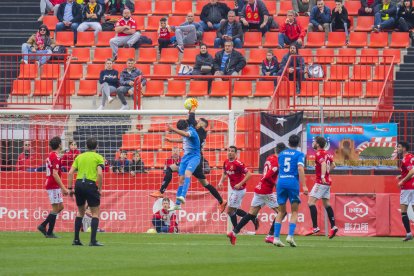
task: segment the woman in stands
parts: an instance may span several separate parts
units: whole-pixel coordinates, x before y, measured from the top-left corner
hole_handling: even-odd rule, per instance
[[[46,25],[41,25],[36,33],[31,36],[26,43],[22,43],[22,54],[23,54],[21,62],[27,64],[29,60],[36,60],[36,63],[40,66],[44,64],[51,58],[50,54],[52,54],[52,50],[55,45],[55,41],[50,37],[50,32]],[[29,54],[49,54],[47,55],[43,55],[29,56]]]

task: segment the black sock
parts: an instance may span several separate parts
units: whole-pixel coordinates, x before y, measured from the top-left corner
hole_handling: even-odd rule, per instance
[[[325,208],[328,216],[329,222],[330,220],[331,227],[332,229],[335,225],[335,221],[334,214],[333,210],[331,206],[329,206]]]
[[[53,232],[56,220],[57,214],[51,213],[50,213],[48,217],[50,217],[49,220],[49,229],[48,227],[47,235],[51,235]]]
[[[247,213],[243,210],[241,209],[237,209],[236,214],[241,217],[243,217],[247,215]]]
[[[312,221],[313,227],[313,228],[317,228],[318,227],[317,218],[317,209],[315,205],[310,205],[309,207]]]
[[[402,217],[402,221],[407,234],[411,232],[410,225],[409,216],[408,218],[407,212],[402,212],[401,215]]]
[[[209,184],[205,186],[204,186],[217,200],[220,203],[218,204],[222,204],[223,202],[223,200],[221,196],[215,187],[210,184]]]
[[[273,236],[274,234],[274,228],[275,220],[277,219],[274,219],[272,223],[271,227],[268,233],[269,236]]]
[[[173,170],[169,167],[167,167],[164,178],[162,184],[162,185],[159,191],[162,193],[164,193],[172,179]]]
[[[230,216],[230,219],[233,226],[233,230],[237,225],[237,216],[234,212],[234,214]]]
[[[83,218],[81,217],[76,217],[75,221],[75,225],[74,229],[75,235],[74,240],[80,240],[79,235],[80,230],[82,226],[82,222]]]
[[[250,220],[253,221],[256,219],[256,216],[250,214],[246,214],[237,225],[233,231],[236,234],[238,234],[240,231]]]
[[[91,223],[91,243],[95,243],[96,241],[96,236],[99,223],[99,218],[97,218],[93,217]]]
[[[50,222],[51,214],[50,212],[48,216],[41,224],[41,226],[46,227],[49,222]]]

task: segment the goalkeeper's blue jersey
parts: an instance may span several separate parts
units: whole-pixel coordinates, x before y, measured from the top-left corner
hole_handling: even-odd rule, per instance
[[[279,167],[279,173],[277,185],[285,187],[298,187],[299,182],[299,178],[298,167],[300,165],[304,166],[305,155],[301,152],[297,150],[291,149],[286,149],[280,153],[278,157]]]
[[[191,136],[187,137],[184,137],[183,139],[183,143],[184,155],[200,155],[200,141],[197,132],[193,126],[189,126],[189,128],[187,131],[187,133]]]

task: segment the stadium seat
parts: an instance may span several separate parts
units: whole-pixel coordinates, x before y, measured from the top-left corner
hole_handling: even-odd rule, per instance
[[[178,63],[179,53],[178,49],[174,48],[164,48],[161,53],[159,62],[162,63],[167,63],[172,64]]]
[[[209,50],[208,48],[208,53],[214,58],[216,54],[217,53],[223,49],[217,48],[210,48]]]
[[[323,85],[322,95],[320,96],[325,97],[334,97],[341,96],[342,87],[341,89],[342,82],[334,81],[325,81]]]
[[[119,64],[120,62],[122,63],[126,62],[129,58],[131,58],[135,59],[135,54],[136,50],[133,48],[119,48],[117,58],[116,62],[117,61]]]
[[[326,6],[332,11],[335,7],[335,1],[325,1],[325,6]]]
[[[115,37],[115,32],[114,32],[102,31],[104,32],[99,32],[98,35],[96,46],[100,47],[105,46],[103,47],[107,47],[111,44],[109,44],[109,40]]]
[[[150,40],[151,38],[152,43],[151,45],[147,45],[147,44],[142,45],[141,48],[144,47],[151,47],[158,46],[158,36],[157,32],[151,31],[149,32],[142,32],[142,36],[143,35],[149,38]]]
[[[353,75],[351,79],[357,81],[366,81],[371,80],[371,65],[354,65],[353,68]]]
[[[275,87],[273,81],[257,81],[256,84],[256,88],[254,96],[257,97],[268,97],[272,96],[275,89]]]
[[[76,48],[76,47],[72,49],[72,54],[71,52],[72,58],[71,62],[76,63],[86,63],[90,62],[90,49],[88,48]]]
[[[164,17],[165,16],[161,16],[157,15],[159,16],[148,16],[147,20],[147,25],[146,30],[149,31],[149,30],[153,31],[157,31],[159,27],[159,23],[160,19]]]
[[[260,74],[260,70],[258,65],[246,65],[242,70],[242,75],[249,76],[259,76]]]
[[[185,49],[183,56],[182,60],[181,58],[181,63],[186,64],[194,64],[195,62],[196,57],[200,52],[200,50],[196,48],[187,48],[189,49]]]
[[[54,33],[56,34],[56,45],[65,46],[69,47],[74,45],[74,33],[71,31],[62,31]]]
[[[263,47],[268,48],[273,48],[277,46],[278,44],[278,38],[279,32],[267,32],[265,35],[265,39],[263,45]]]
[[[390,64],[393,60],[394,64],[399,64],[401,61],[401,50],[399,49],[383,49],[383,54],[382,52],[383,57],[382,59],[382,63],[389,64]],[[391,57],[394,56],[394,59]]]
[[[350,97],[361,97],[362,95],[362,84],[361,82],[349,81],[350,82],[345,82],[344,89],[343,97],[349,98]]]
[[[29,80],[14,80],[13,83],[13,88],[11,93],[12,95],[21,96],[26,96],[31,94],[31,81]]]
[[[273,49],[273,53],[275,57],[276,56],[277,57],[279,64],[282,61],[283,57],[287,54],[288,50],[286,49]]]
[[[261,64],[262,62],[266,57],[266,55],[268,51],[268,49],[264,49],[252,48],[250,51],[249,57],[247,60],[247,64]],[[281,61],[279,60],[278,60],[279,62]]]
[[[152,80],[147,82],[144,94],[144,96],[160,96],[164,94],[164,81],[162,80]]]
[[[150,0],[135,0],[135,9],[134,14],[145,15],[153,14],[152,13],[152,1]]]
[[[79,83],[79,88],[77,92],[77,95],[80,96],[95,96],[97,93],[97,81],[95,80],[81,80]]]
[[[348,80],[349,78],[349,66],[345,65],[331,65],[330,70],[330,75],[329,79],[332,80]]]
[[[196,1],[196,10],[195,14],[198,15],[200,15],[203,7],[210,2],[202,0],[200,0],[198,1]]]
[[[282,15],[286,15],[288,10],[293,10],[292,3],[291,1],[283,1],[279,2],[280,6],[279,5],[278,15],[277,13],[278,16]]]
[[[247,127],[246,118],[245,116],[239,116],[236,121],[236,131],[238,132],[242,132],[247,131]]]
[[[220,149],[224,149],[225,145],[225,135],[223,134],[208,134],[204,148],[204,149],[209,150]]]
[[[82,47],[84,46],[89,47],[94,45],[95,43],[95,41],[94,32],[90,32],[88,31],[86,32],[78,32],[77,35],[77,41],[76,46]]]
[[[205,32],[203,33],[203,37],[202,39],[203,43],[210,47],[213,47],[214,45],[214,41],[216,37],[217,37],[216,32]]]
[[[33,79],[38,77],[38,67],[37,65],[32,63],[26,64],[22,63],[21,65],[20,63],[19,77],[17,78],[22,79]]]
[[[156,155],[155,168],[162,169],[163,169],[165,165],[165,161],[171,156],[171,152],[169,151],[159,151],[161,152],[156,152]]]
[[[209,123],[209,131],[216,132],[227,132],[229,128],[228,122],[227,121],[217,120],[210,120]]]
[[[323,32],[311,32],[307,34],[307,38],[306,47],[311,48],[319,48],[324,46],[325,44],[325,33]]]
[[[359,63],[362,64],[378,64],[379,62],[379,56],[378,49],[371,49],[367,48],[369,49],[361,49],[360,55],[360,59]]]
[[[219,151],[218,154],[217,164],[217,168],[222,169],[225,161],[226,160],[228,159],[227,151]]]
[[[301,82],[301,93],[298,95],[301,97],[314,97],[319,95],[319,82],[317,81],[303,81],[305,82]]]
[[[370,35],[370,39],[369,48],[382,48],[387,47],[388,43],[388,33],[386,32],[382,32],[378,33],[372,32]]]
[[[189,92],[188,90],[187,96],[204,96],[208,94],[208,82],[206,81],[190,81]]]
[[[54,91],[53,86],[53,80],[35,80],[35,83],[33,96],[48,96],[52,95],[53,91]]]
[[[110,48],[95,48],[94,54],[93,63],[105,63],[107,59],[112,57],[112,49]]]
[[[56,25],[59,21],[57,17],[53,15],[45,15],[43,18],[43,24],[47,26],[49,30],[54,31],[56,26]]]
[[[358,16],[357,21],[357,27],[356,25],[355,31],[362,32],[370,32],[372,29],[373,24],[374,26],[374,17],[372,16]]]
[[[233,97],[248,97],[252,95],[252,82],[250,81],[236,81],[234,82]]]
[[[69,67],[68,76],[70,79],[74,79],[78,80],[82,78],[83,78],[83,64],[70,64]]]
[[[157,58],[157,49],[153,48],[139,48],[139,52],[137,62],[142,63],[155,63]]]
[[[358,11],[361,7],[361,3],[358,1],[346,1],[345,0],[344,5],[347,10],[349,15],[352,16],[356,16],[358,15]],[[359,16],[358,20],[360,18]]]
[[[262,33],[258,32],[246,32],[244,35],[244,42],[243,47],[252,47],[252,48],[261,46],[262,44]]]
[[[382,91],[383,85],[384,87],[384,82],[367,82],[366,85],[366,92],[365,97],[370,98],[375,98],[379,97]]]
[[[235,138],[235,145],[237,148],[242,150],[246,148],[246,134],[244,133],[236,133]]]
[[[208,95],[211,97],[225,97],[229,96],[229,82],[227,81],[213,81],[212,84],[211,89],[211,93]]]
[[[179,96],[184,96],[186,93],[186,81],[174,80],[168,80],[168,87],[167,91],[166,96],[174,96],[172,97]]]
[[[154,158],[155,152],[153,151],[141,151],[140,154],[143,161],[145,165],[145,168],[155,168],[155,156]]]
[[[135,29],[140,30],[145,30],[145,18],[146,16],[141,15],[139,16],[133,16],[133,18],[136,22],[137,28]]]
[[[44,64],[41,68],[42,73],[41,74],[40,78],[43,79],[56,79],[60,78],[60,65],[58,64]]]
[[[297,17],[296,18],[297,22],[300,24],[303,29],[307,30],[307,28],[309,24],[309,16],[299,16]]]
[[[328,35],[328,39],[326,43],[326,47],[333,47],[338,48],[336,47],[341,47],[345,46],[346,36],[345,32],[329,32]]]
[[[366,32],[351,32],[350,34],[348,47],[355,48],[362,48],[367,46],[368,36]],[[360,3],[357,4],[360,5]]]
[[[193,4],[191,0],[184,0],[180,1],[175,1],[175,7],[173,13],[175,15],[186,15],[190,12],[193,12]]]
[[[65,93],[68,95],[74,95],[75,91],[75,80],[67,80],[62,86],[62,90],[61,92],[62,94]],[[57,92],[59,89],[61,81],[58,81],[57,88]],[[63,87],[63,85],[66,85],[66,88]]]
[[[171,1],[157,0],[159,1],[155,1],[155,6],[153,12],[153,14],[158,15],[167,15],[172,14],[172,1],[170,0]]]
[[[86,69],[87,75],[86,73],[85,79],[91,80],[95,80],[99,79],[100,73],[100,72],[105,69],[104,64],[88,64],[87,67],[87,71]]]
[[[210,167],[215,168],[217,168],[221,166],[219,162],[218,161],[217,156],[217,152],[213,150],[214,151],[207,151],[203,152],[203,157],[207,160],[208,160]]]
[[[391,37],[391,42],[389,46],[389,47],[394,48],[408,48],[410,45],[410,40],[409,36],[407,32],[392,32]]]
[[[373,80],[380,80],[384,81],[386,78],[390,69],[390,66],[384,65],[376,65],[374,69],[374,75]],[[392,72],[391,73],[392,75]]]
[[[162,134],[156,134],[150,133],[152,134],[144,134],[143,137],[142,149],[145,150],[157,150],[162,148],[162,143],[163,139]]]
[[[171,65],[169,64],[154,64],[153,67],[153,71],[152,75],[155,76],[171,76],[172,74],[171,69]]]
[[[172,16],[168,18],[168,25],[171,26],[178,26],[185,22],[186,22],[186,16]]]
[[[320,48],[316,50],[315,61],[315,63],[320,64],[330,64],[334,63],[335,53],[334,54],[334,49],[322,48]],[[300,50],[299,51],[301,54]]]
[[[313,63],[313,57],[314,57],[313,53],[313,49],[312,49],[304,48],[306,49],[301,49],[299,50],[300,54],[304,59],[305,60],[305,64],[309,64]],[[281,61],[280,59],[279,62]]]
[[[342,48],[338,50],[338,53],[336,59],[336,63],[339,64],[355,64],[356,62],[356,49],[350,48]]]
[[[276,1],[271,1],[265,0],[264,2],[266,6],[266,8],[267,8],[270,15],[275,15],[277,14],[277,10]]]
[[[170,150],[174,147],[182,147],[182,142],[174,142],[172,143],[165,140],[164,141],[163,149],[167,149]],[[166,134],[165,137],[173,140],[178,140],[182,139],[181,136],[176,135],[178,134]],[[167,124],[164,124],[164,128],[162,129],[159,130],[161,131],[165,131],[169,128],[167,128]]]
[[[141,148],[141,134],[133,133],[127,133],[122,135],[122,145],[121,149],[126,150],[136,150]]]

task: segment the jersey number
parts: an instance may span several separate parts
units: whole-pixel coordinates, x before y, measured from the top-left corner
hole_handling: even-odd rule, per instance
[[[285,158],[284,161],[284,169],[283,167],[284,172],[289,172],[290,170],[290,166],[291,168],[290,164],[291,158],[289,157],[287,158]]]

